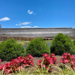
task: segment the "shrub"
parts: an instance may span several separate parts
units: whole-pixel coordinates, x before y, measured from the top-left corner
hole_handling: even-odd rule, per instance
[[[12,59],[17,58],[19,56],[25,56],[26,54],[26,52],[24,48],[21,44],[17,44],[14,39],[8,39],[7,41],[3,41],[0,45],[0,57],[4,62],[4,60],[8,61]]]
[[[75,54],[75,41],[74,39],[72,43],[73,45],[72,49],[71,47],[71,52],[69,53],[74,54]]]
[[[61,33],[59,33],[59,34],[55,36],[50,47],[51,53],[55,53],[57,55],[61,55],[65,52],[71,52],[71,48],[73,47],[73,44],[71,40],[68,36],[69,35],[64,35]]]
[[[75,45],[75,38],[73,41],[74,47]]]
[[[47,53],[50,54],[50,51],[48,46],[44,40],[42,39],[44,38],[40,38],[39,36],[39,38],[31,40],[31,41],[28,45],[26,49],[27,55],[28,53],[31,54],[33,56],[38,56],[36,57],[41,56],[42,56],[43,53]]]
[[[66,34],[65,37],[66,37],[66,41],[69,43],[70,47],[73,47],[74,46],[73,42],[72,42],[70,37]]]
[[[70,53],[73,54],[75,54],[75,46],[73,46]]]

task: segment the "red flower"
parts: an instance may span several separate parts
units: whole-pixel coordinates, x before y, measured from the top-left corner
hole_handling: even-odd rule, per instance
[[[0,58],[0,63],[2,61]]]
[[[64,59],[64,63],[68,63],[70,61],[66,59],[65,61]]]
[[[45,54],[47,53],[43,54],[44,57],[48,57],[49,55],[50,54]]]

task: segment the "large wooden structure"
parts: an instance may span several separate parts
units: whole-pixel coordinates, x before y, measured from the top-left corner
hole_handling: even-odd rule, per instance
[[[36,40],[37,37],[41,37],[45,39],[43,40],[52,40],[55,36],[56,35],[59,33],[63,33],[65,36],[65,34],[69,35],[70,38],[75,39],[75,28],[1,28],[1,24],[0,26],[0,41],[3,41],[7,39],[12,38],[16,40],[21,40],[30,41],[30,40],[35,38]]]

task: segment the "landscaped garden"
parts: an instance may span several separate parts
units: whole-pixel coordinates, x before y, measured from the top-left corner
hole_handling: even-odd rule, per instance
[[[10,39],[9,39],[0,43],[0,68],[1,72],[0,70],[0,75],[75,75],[75,55],[74,57],[75,53],[75,40],[73,41],[72,42],[68,35],[64,35],[61,33],[59,33],[59,34],[55,36],[53,40],[50,42],[52,42],[50,46],[50,48],[46,43],[46,41],[42,40],[44,39],[40,37],[36,39],[31,40],[28,44],[26,48],[26,50],[23,46],[23,42],[22,44],[15,41],[16,40]]]

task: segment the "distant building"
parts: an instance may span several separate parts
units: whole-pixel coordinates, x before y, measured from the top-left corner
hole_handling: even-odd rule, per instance
[[[5,39],[12,38],[16,40],[25,40],[29,41],[34,38],[41,37],[45,39],[43,40],[52,40],[55,36],[56,35],[59,33],[61,33],[69,35],[70,38],[75,39],[75,28],[1,28],[1,24],[0,27],[0,41],[7,40]]]

